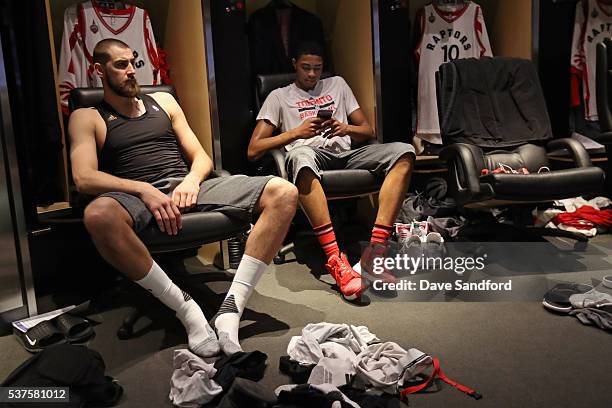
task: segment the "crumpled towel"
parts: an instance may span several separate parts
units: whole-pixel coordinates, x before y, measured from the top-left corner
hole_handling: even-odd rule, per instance
[[[211,365],[198,356],[186,349],[179,349],[174,351],[174,356],[173,363],[174,371],[171,378],[171,388],[169,396],[171,402],[175,405],[181,407],[198,407],[209,402],[224,390],[212,379],[217,371],[212,363]]]
[[[292,337],[287,348],[287,352],[291,359],[305,365],[310,364],[316,364],[324,357],[333,357],[338,358],[342,354],[342,358],[354,358],[351,353],[341,353],[341,350],[335,346],[326,345],[326,343],[335,343],[355,354],[359,353],[366,347],[371,344],[381,342],[366,326],[356,326],[345,324],[337,324],[322,322],[320,323],[311,323],[304,327],[302,331],[302,336],[296,336]]]
[[[403,386],[408,380],[423,372],[432,365],[432,358],[428,355],[418,349],[412,348],[407,351],[397,344],[393,342],[386,342],[379,344],[375,344],[368,347],[356,357],[353,363],[356,370],[357,380],[391,394],[395,394],[399,387]]]

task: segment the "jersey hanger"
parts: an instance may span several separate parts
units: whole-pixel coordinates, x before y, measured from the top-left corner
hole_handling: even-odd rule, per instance
[[[465,6],[465,4],[470,0],[434,0],[433,3],[435,6],[441,10],[449,12],[453,12],[458,10]]]

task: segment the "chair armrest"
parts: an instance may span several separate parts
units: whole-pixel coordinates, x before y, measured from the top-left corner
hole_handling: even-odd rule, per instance
[[[550,141],[547,145],[547,150],[557,150],[562,149],[568,151],[572,157],[577,167],[591,167],[592,165],[590,158],[588,153],[581,143],[576,140],[569,138],[562,138]]]
[[[463,143],[457,143],[448,146],[442,149],[439,155],[440,159],[444,160],[449,164],[456,165],[456,180],[448,180],[452,183],[457,183],[458,190],[463,190],[467,189],[470,195],[474,196],[481,193],[479,177],[482,169],[478,169],[478,165],[471,148],[474,147]],[[460,183],[465,182],[465,186]]]
[[[271,149],[268,153],[274,161],[277,172],[277,175],[281,177],[286,180],[289,180],[288,174],[286,169],[285,162],[286,150],[283,148],[279,149]]]

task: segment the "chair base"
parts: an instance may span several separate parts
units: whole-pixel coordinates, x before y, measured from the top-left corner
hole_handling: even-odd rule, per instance
[[[120,327],[117,331],[117,337],[122,340],[125,340],[133,337],[135,323],[143,316],[143,314],[140,309],[136,308],[132,308],[124,318],[122,323]]]
[[[274,258],[273,260],[274,264],[279,265],[286,263],[287,263],[286,259],[286,255],[289,253],[294,252],[295,248],[295,244],[296,243],[292,242],[285,245],[279,250],[277,254]]]

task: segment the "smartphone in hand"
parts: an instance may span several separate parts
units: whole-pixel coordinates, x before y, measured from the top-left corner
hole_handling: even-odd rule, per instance
[[[324,122],[327,120],[331,119],[333,112],[334,111],[328,110],[319,110],[317,113],[317,117],[323,121]],[[320,137],[329,137],[331,133],[331,128],[327,128],[321,133]]]
[[[333,112],[332,110],[319,110],[317,113],[317,117],[323,120],[324,121],[330,119],[331,119]]]

